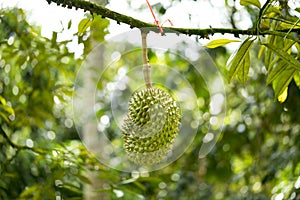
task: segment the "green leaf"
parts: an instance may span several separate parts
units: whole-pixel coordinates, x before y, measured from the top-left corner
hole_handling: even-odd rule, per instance
[[[52,46],[56,46],[57,44],[57,37],[58,33],[54,31],[52,33],[52,39],[51,40]]]
[[[284,22],[280,24],[280,28],[281,27],[285,29],[292,29],[296,28],[295,29],[300,27],[300,22],[299,24],[300,20],[299,18],[296,22],[286,20],[282,21]]]
[[[240,5],[244,6],[248,6],[252,5],[255,6],[259,8],[261,8],[261,4],[259,0],[240,0]]]
[[[299,54],[300,52],[300,43],[296,43],[295,46],[298,52]]]
[[[259,52],[258,53],[258,57],[257,55],[258,59],[261,59],[263,54],[264,52],[265,54],[265,52],[266,47],[265,46],[261,46]]]
[[[38,186],[37,184],[35,185],[31,185],[33,186],[25,187],[27,188],[23,191],[22,192],[19,197],[22,199],[32,197],[32,195],[38,190]]]
[[[294,80],[299,89],[300,89],[300,72],[296,72],[298,73],[295,73],[294,78]]]
[[[283,71],[287,69],[288,65],[285,63],[287,62],[281,61],[274,67],[274,69],[270,71],[269,75],[267,77],[266,83],[267,85],[271,83],[272,81],[273,83],[273,80],[277,78],[279,74],[283,72]]]
[[[236,40],[224,39],[215,39],[217,40],[213,40],[209,42],[209,43],[205,45],[205,47],[210,48],[214,48],[225,45],[232,42],[240,42],[240,40]]]
[[[274,13],[280,16],[282,16],[281,8],[282,9],[280,6],[272,6],[268,8],[264,13],[264,15],[267,15],[272,13],[273,14]]]
[[[73,185],[70,183],[65,183],[62,185],[62,189],[61,190],[65,193],[70,193],[74,195],[82,195],[82,191],[77,186]]]
[[[92,183],[87,177],[80,174],[76,174],[75,176],[77,177],[83,182],[87,184],[92,184]]]
[[[238,50],[233,53],[229,59],[228,58],[227,66],[229,69],[229,80],[231,81],[236,74],[240,73],[244,74],[241,76],[245,77],[245,73],[248,73],[247,69],[247,65],[246,68],[244,66],[246,57],[249,52],[249,50],[253,43],[253,40],[250,40],[250,38],[247,38],[241,45]],[[238,71],[243,70],[243,72],[240,72]]]
[[[70,29],[72,24],[72,20],[69,20],[68,24],[67,29]]]
[[[282,50],[277,48],[277,47],[271,44],[265,43],[266,44],[262,44],[264,45],[268,48],[270,49],[278,56],[283,60],[285,61],[296,69],[300,71],[300,62],[297,61],[293,56]]]
[[[83,19],[79,22],[78,27],[78,34],[80,35],[84,33],[87,29],[88,28],[91,26],[92,22],[90,19],[84,18],[86,19]]]
[[[242,64],[241,65],[239,71],[238,69],[237,77],[240,82],[244,84],[245,83],[247,79],[250,66],[250,55],[249,51],[248,51],[245,56],[245,59],[244,59]]]
[[[1,112],[0,113],[0,117],[7,123],[11,122],[10,121],[6,115]]]
[[[275,98],[278,99],[279,95],[281,95],[288,86],[293,78],[297,70],[291,67],[289,67],[289,68],[285,70],[281,73],[278,76],[273,82],[273,87],[275,94]]]
[[[0,102],[2,105],[6,105],[6,101],[1,95],[0,97]]]
[[[142,190],[142,191],[146,191],[147,190],[145,186],[141,183],[136,181],[137,182],[133,182],[133,183],[135,186],[136,187]]]
[[[104,40],[105,35],[109,33],[107,29],[107,28],[109,24],[109,20],[101,18],[101,16],[95,16],[93,21],[91,25],[91,37],[95,40],[99,42],[103,42]]]
[[[270,65],[268,69],[269,71],[272,70],[273,66],[279,62],[280,58],[280,56],[278,56],[274,58],[274,54],[271,58],[270,56],[270,62],[269,66]],[[284,43],[284,47],[282,49],[283,52],[289,52],[289,50],[295,43],[295,42],[291,40],[286,40],[288,41]]]
[[[288,87],[286,87],[283,92],[279,95],[277,99],[278,99],[279,102],[282,103],[287,99],[288,93]]]
[[[268,49],[264,49],[264,62],[265,66],[267,69],[268,71],[271,67],[270,63],[272,62],[274,55],[272,51],[267,48]],[[268,37],[268,43],[271,44],[275,43],[276,41],[276,37],[272,35]],[[261,49],[262,47],[266,47],[262,45]]]
[[[14,114],[14,112],[13,108],[9,107],[11,106],[4,105],[0,105],[0,110],[4,110],[5,111],[9,114]]]

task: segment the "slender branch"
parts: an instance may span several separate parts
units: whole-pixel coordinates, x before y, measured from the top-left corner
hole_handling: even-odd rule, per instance
[[[9,137],[6,133],[2,128],[0,125],[0,136],[1,134],[6,141],[7,141],[10,146],[14,148],[18,148],[18,145],[11,141]]]
[[[288,32],[287,32],[285,37],[284,38],[284,39],[287,38],[287,37],[293,28],[297,25],[300,20],[300,19],[298,19],[295,24],[294,23]]]
[[[235,4],[235,1],[237,0],[234,0],[234,3],[231,9],[230,22],[232,26],[232,28],[236,29],[237,28],[236,25],[234,18],[234,16],[237,11]]]
[[[144,27],[150,28],[151,31],[159,32],[159,28],[154,24],[144,22],[126,15],[121,14],[117,12],[111,10],[105,7],[88,1],[80,0],[46,0],[49,4],[52,2],[67,8],[83,9],[84,11],[88,11],[93,14],[94,13],[100,15],[104,18],[108,18],[117,21],[117,23],[123,23],[127,24],[132,28],[146,28]],[[233,28],[208,28],[204,29],[192,28],[177,28],[172,27],[168,28],[164,28],[164,33],[172,32],[176,32],[188,35],[196,35],[201,37],[199,38],[208,38],[208,36],[216,33],[225,34],[232,34],[236,37],[239,37],[239,35],[257,35],[257,30],[254,28],[243,30]],[[270,31],[267,29],[260,29],[258,35],[280,35],[280,32],[288,32],[300,34],[300,28],[295,28],[291,30],[289,29],[277,31]],[[293,39],[299,43],[300,39]]]
[[[260,10],[259,15],[258,19],[259,17],[259,21],[260,21],[265,11],[266,10],[267,10],[270,4],[271,0],[267,0]]]
[[[143,70],[144,78],[146,85],[147,88],[151,88],[152,86],[151,81],[151,77],[150,73],[151,67],[149,63],[149,61],[147,53],[147,32],[141,30],[142,42],[142,50],[143,66]]]
[[[29,150],[35,153],[36,153],[40,154],[45,153],[42,149],[32,147],[24,146],[19,145],[15,143],[9,138],[8,134],[4,131],[2,127],[0,125],[0,133],[10,146],[18,150],[18,151],[23,150]]]
[[[256,23],[256,27],[257,35],[259,35],[260,26],[261,20],[265,11],[269,6],[270,0],[267,0],[263,6],[260,10],[257,22]]]
[[[154,19],[155,24],[157,25],[160,31],[160,33],[163,33],[162,27],[159,23],[159,22],[156,17],[152,8],[148,0],[146,0],[146,2]]]
[[[294,22],[296,23],[289,21],[287,21],[283,19],[271,17],[262,17],[262,19],[267,19],[272,20],[279,21],[286,24],[293,25],[293,27],[298,26],[299,28],[299,25],[297,25],[299,21],[299,18],[298,21]]]

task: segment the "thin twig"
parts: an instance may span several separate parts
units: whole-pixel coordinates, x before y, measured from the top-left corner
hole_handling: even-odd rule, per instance
[[[156,17],[153,10],[151,5],[150,4],[148,0],[146,0],[146,2],[154,19],[155,24],[156,24],[160,31],[160,33],[163,33],[162,27],[159,23],[159,22]]]
[[[293,25],[290,29],[286,34],[284,38],[285,40],[289,34],[294,27],[299,23],[300,19],[300,18],[296,21],[295,25],[294,23]]]
[[[6,141],[7,141],[10,146],[14,148],[18,148],[18,145],[11,141],[11,140],[7,134],[6,133],[0,125],[0,136],[1,134]]]
[[[293,25],[292,29],[294,29],[295,26],[298,26],[299,28],[300,25],[298,25],[299,19],[294,23],[290,21],[287,21],[283,19],[272,17],[262,17],[262,19],[266,19],[271,20],[279,21],[286,24]]]
[[[270,0],[267,0],[260,10],[257,22],[256,21],[256,26],[257,36],[259,36],[260,32],[260,28],[261,20],[265,11],[266,10],[267,10],[270,5]]]
[[[0,133],[10,146],[18,150],[18,151],[23,150],[28,150],[34,152],[34,153],[43,154],[45,153],[45,149],[43,149],[32,147],[25,146],[19,145],[15,143],[9,138],[8,134],[4,131],[2,127],[0,125]]]

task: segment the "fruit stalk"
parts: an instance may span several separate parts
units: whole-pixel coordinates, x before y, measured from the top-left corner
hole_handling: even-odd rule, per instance
[[[150,69],[151,71],[151,65],[150,67],[147,51],[147,33],[143,31],[141,31],[142,39],[142,50],[143,66],[143,71],[145,83],[147,88],[151,88],[152,87],[151,80]]]

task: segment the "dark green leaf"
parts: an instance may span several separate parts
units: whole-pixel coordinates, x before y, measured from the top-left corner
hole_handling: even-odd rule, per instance
[[[296,72],[298,73],[295,73],[294,78],[294,80],[296,84],[299,88],[300,90],[300,72]]]
[[[268,49],[264,49],[264,62],[265,66],[267,69],[268,70],[269,70],[271,66],[270,63],[272,62],[274,55],[274,53],[272,51],[267,48]],[[270,44],[274,44],[276,41],[276,37],[272,35],[268,37],[268,43]],[[266,47],[262,45],[262,47],[260,48]]]
[[[133,182],[134,185],[143,191],[146,191],[146,187],[142,184],[141,183],[136,181],[137,182]]]
[[[244,84],[245,83],[247,79],[250,66],[250,55],[249,51],[248,51],[245,56],[245,60],[244,58],[243,62],[240,67],[241,69],[238,70],[237,77],[240,82]]]
[[[276,100],[279,96],[279,95],[283,93],[286,88],[290,83],[294,76],[297,71],[297,70],[291,67],[289,67],[289,68],[285,70],[277,76],[277,77],[273,82],[273,87],[275,94],[275,95]]]
[[[241,70],[247,69],[245,68],[243,69],[244,63],[247,53],[249,53],[249,50],[253,43],[253,40],[250,40],[250,38],[247,38],[241,45],[237,51],[230,56],[232,57],[229,58],[227,66],[229,67],[229,80],[231,81],[236,74],[241,72],[238,71]],[[244,71],[241,73],[245,74],[248,71]]]
[[[284,43],[284,47],[283,47],[282,51],[287,52],[288,52],[291,47],[295,44],[295,41],[290,40],[286,40],[288,41]],[[274,58],[273,57],[269,58],[272,60],[270,60],[270,64],[269,71],[272,70],[273,66],[279,62],[280,58],[280,56],[278,56]]]
[[[23,198],[27,199],[31,197],[32,197],[32,196],[38,189],[38,185],[33,185],[28,187],[20,194],[19,198],[20,197],[21,199],[25,199]]]
[[[51,40],[52,46],[56,46],[57,44],[57,32],[53,31],[52,34],[52,39]]]
[[[262,44],[264,45],[268,48],[270,49],[278,56],[283,60],[285,61],[290,65],[296,69],[300,71],[300,62],[297,61],[293,56],[282,50],[277,48],[277,47],[271,44],[265,43],[267,44]]]
[[[82,182],[89,184],[92,184],[90,180],[86,177],[80,174],[76,174],[75,176],[79,178]]]
[[[6,115],[1,112],[0,113],[0,117],[5,120],[6,123],[9,123],[10,121]]]
[[[71,193],[75,194],[80,195],[82,194],[82,190],[79,188],[69,183],[64,183],[62,186],[62,187],[61,191],[62,189],[64,192],[68,191],[66,192]]]
[[[277,78],[280,73],[282,73],[286,68],[287,70],[288,64],[287,66],[286,62],[282,61],[280,62],[278,62],[276,66],[275,66],[273,70],[271,70],[271,71],[267,77],[266,83],[267,85],[271,83],[273,80]]]
[[[72,24],[72,20],[69,20],[67,28],[70,29]]]
[[[134,185],[134,187],[138,188],[144,191],[146,191],[146,189],[144,185],[139,182],[135,179],[131,178],[133,179],[128,179],[121,182],[120,185],[122,184],[123,185],[131,185],[129,184]]]
[[[296,43],[295,46],[299,54],[300,54],[300,43]]]
[[[282,15],[281,10],[282,8],[279,6],[273,6],[269,8],[263,13],[266,15],[271,14],[269,13],[274,13],[280,16]]]

